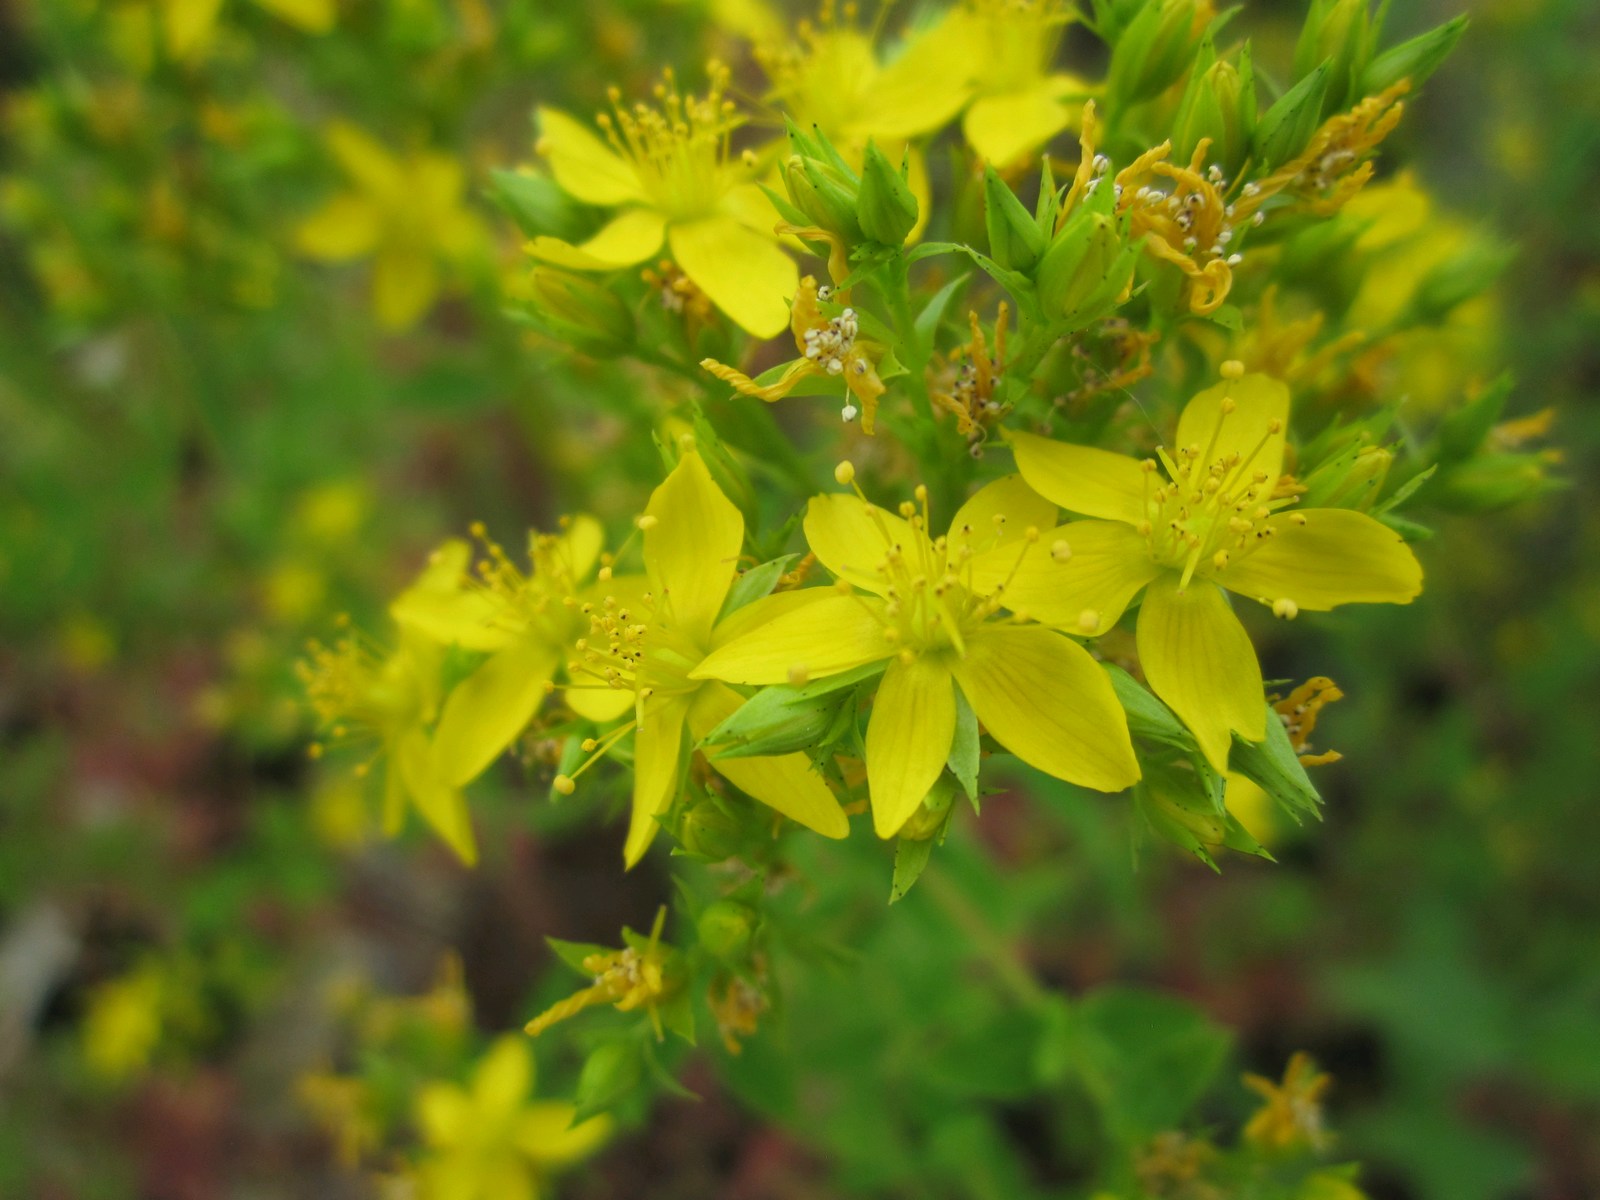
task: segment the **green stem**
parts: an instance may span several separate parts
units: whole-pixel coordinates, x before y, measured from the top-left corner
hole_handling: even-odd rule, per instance
[[[920,885],[968,937],[968,941],[999,981],[1025,1009],[1038,1010],[1049,1004],[1053,994],[1036,979],[1030,968],[1024,963],[1008,940],[995,929],[984,916],[937,868],[923,875]]]

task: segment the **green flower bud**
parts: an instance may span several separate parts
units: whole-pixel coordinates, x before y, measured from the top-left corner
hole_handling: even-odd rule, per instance
[[[1229,843],[1231,822],[1220,796],[1213,792],[1215,776],[1197,770],[1186,759],[1174,761],[1147,763],[1143,779],[1134,789],[1135,803],[1150,829],[1157,835],[1211,864],[1210,852]]]
[[[1365,510],[1370,508],[1381,492],[1394,458],[1393,454],[1385,448],[1369,444],[1359,445],[1351,444],[1339,454],[1310,473],[1303,482],[1307,490],[1301,499],[1302,506],[1309,508],[1349,508]]]
[[[713,902],[701,914],[697,923],[697,933],[700,944],[708,953],[725,962],[734,962],[743,958],[748,951],[760,919],[758,913],[748,905],[733,900],[724,899]]]
[[[545,266],[535,266],[531,272],[526,311],[532,323],[546,334],[591,355],[614,354],[632,345],[635,337],[634,318],[628,308],[613,291],[595,279]]]
[[[684,850],[690,854],[711,862],[721,862],[738,854],[745,842],[745,831],[742,821],[714,800],[707,799],[694,804],[682,817],[676,835]]]
[[[1108,109],[1132,105],[1155,97],[1179,80],[1189,68],[1200,46],[1205,23],[1199,0],[1147,0],[1145,6],[1128,24],[1113,46],[1107,84],[1107,94],[1115,99]]]
[[[1225,174],[1231,177],[1248,155],[1257,115],[1253,75],[1247,47],[1238,66],[1225,60],[1215,62],[1204,71],[1193,76],[1174,122],[1175,158],[1188,161],[1203,138],[1211,139],[1210,160],[1221,166]]]
[[[613,1107],[637,1087],[642,1077],[642,1063],[637,1041],[605,1042],[590,1053],[581,1070],[575,1094],[578,1120]]]
[[[908,160],[903,160],[900,169],[895,168],[870,139],[865,152],[859,191],[857,215],[860,228],[867,238],[892,246],[901,246],[917,223],[919,206],[908,185]]]
[[[761,690],[706,736],[704,744],[717,748],[711,753],[714,759],[784,754],[816,747],[831,727],[842,700],[836,693],[808,696],[791,687],[780,685]]]
[[[864,237],[857,218],[859,184],[829,164],[794,155],[779,167],[789,200],[811,223],[852,243],[860,242]]]
[[[1297,44],[1294,62],[1295,78],[1304,77],[1325,61],[1330,64],[1329,84],[1321,105],[1320,116],[1345,108],[1361,97],[1357,89],[1370,57],[1372,36],[1368,0],[1313,0]]]
[[[1030,272],[1044,253],[1048,238],[1039,223],[992,168],[986,167],[984,180],[985,218],[991,257],[1002,267],[1025,273]]]
[[[1049,320],[1060,323],[1065,332],[1083,327],[1114,309],[1131,281],[1137,258],[1137,249],[1125,243],[1118,221],[1105,213],[1087,212],[1075,216],[1055,239],[1039,263],[1036,273],[1039,295]]]
[[[947,775],[941,775],[917,808],[898,831],[897,837],[909,841],[926,841],[936,836],[943,829],[956,795],[956,787]]]
[[[1375,57],[1362,74],[1359,91],[1363,95],[1375,95],[1386,90],[1403,79],[1410,79],[1413,88],[1420,86],[1447,58],[1467,28],[1468,18],[1463,14],[1419,36],[1392,48]]]
[[[1292,159],[1304,149],[1320,123],[1323,101],[1329,86],[1331,63],[1324,62],[1290,88],[1262,117],[1255,134],[1256,151],[1264,166],[1270,170]]]
[[[1461,250],[1429,271],[1419,284],[1412,298],[1409,314],[1419,322],[1430,324],[1441,322],[1458,306],[1487,290],[1510,263],[1515,251],[1508,245],[1486,238],[1475,238]]]
[[[1548,474],[1549,459],[1544,454],[1521,452],[1483,453],[1452,466],[1431,481],[1429,496],[1435,504],[1452,511],[1468,513],[1484,513],[1507,508],[1564,486],[1563,482]]]

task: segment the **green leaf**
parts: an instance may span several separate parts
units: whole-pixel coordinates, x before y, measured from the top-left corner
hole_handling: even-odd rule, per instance
[[[977,789],[980,758],[980,742],[978,720],[958,686],[955,690],[957,707],[955,732],[946,764],[976,810],[978,806]]]
[[[934,840],[930,838],[919,840],[897,839],[892,883],[889,903],[893,904],[903,898],[910,890],[922,873],[931,858]]]
[[[748,604],[771,593],[778,581],[793,565],[799,558],[799,554],[789,554],[751,568],[737,576],[730,588],[719,616],[718,621]]]
[[[584,959],[594,955],[604,955],[614,953],[614,948],[599,944],[571,942],[547,936],[546,943],[561,961],[579,973],[587,977],[594,974],[583,966]]]
[[[1321,798],[1294,749],[1287,730],[1275,709],[1267,705],[1266,737],[1260,742],[1248,742],[1235,734],[1229,758],[1229,769],[1256,783],[1299,823],[1303,813],[1321,820]]]
[[[945,312],[954,296],[964,287],[970,277],[970,273],[963,272],[948,282],[933,295],[914,320],[914,329],[919,345],[925,353],[934,346],[938,329],[944,317]]]

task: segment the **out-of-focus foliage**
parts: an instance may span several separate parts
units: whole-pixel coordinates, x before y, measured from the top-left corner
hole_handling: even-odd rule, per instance
[[[777,12],[754,0],[412,0],[32,1],[0,12],[0,972],[0,1195],[78,1196],[293,1194],[826,1195],[1558,1199],[1600,1192],[1600,1039],[1590,713],[1600,672],[1595,478],[1600,246],[1584,214],[1600,168],[1589,5],[1463,1],[1473,26],[1384,143],[1375,179],[1326,220],[1266,224],[1231,277],[1225,252],[1183,267],[1123,253],[1099,232],[1053,257],[1031,242],[1041,146],[1070,185],[1091,88],[1116,168],[1172,131],[1180,161],[1208,136],[1229,172],[1282,165],[1322,121],[1436,64],[1430,42],[1389,50],[1457,15],[1457,6],[1393,5],[1379,44],[1359,3],[1298,4],[1257,2],[1210,32],[1185,3],[1086,3],[1100,38],[1052,19],[1005,37],[978,3],[941,46],[932,13],[893,13],[878,45],[919,29],[927,57],[881,69],[850,14]],[[736,589],[778,585],[807,544],[786,521],[826,484],[838,405],[878,427],[849,450],[875,501],[920,476],[950,517],[978,453],[1004,461],[1002,425],[1152,445],[1224,358],[1287,380],[1308,432],[1341,413],[1397,416],[1305,442],[1307,506],[1378,511],[1424,545],[1424,602],[1247,626],[1290,727],[1305,720],[1288,680],[1337,677],[1310,742],[1345,757],[1312,772],[1325,820],[1298,825],[1257,787],[1288,788],[1267,758],[1232,755],[1227,836],[1187,790],[1200,750],[1133,729],[1147,774],[1134,803],[989,760],[970,809],[958,754],[915,839],[752,838],[751,812],[709,795],[673,814],[650,857],[621,875],[628,789],[609,762],[554,804],[592,726],[548,724],[471,784],[473,872],[457,864],[462,818],[425,787],[403,797],[422,816],[398,842],[356,759],[312,765],[295,663],[308,639],[374,629],[440,542],[480,520],[520,558],[523,531],[580,510],[624,531],[666,473],[658,449],[692,433],[773,571]],[[743,361],[744,334],[783,328],[740,304],[748,280],[694,271],[693,223],[657,194],[664,230],[626,272],[596,273],[572,256],[618,206],[596,191],[572,204],[536,109],[588,124],[614,84],[629,104],[673,65],[692,94],[710,54],[731,65],[728,94],[757,114],[731,155],[727,240],[756,183],[778,195],[819,279],[842,244],[955,241],[977,250],[932,267],[928,362],[884,362],[890,331],[864,326],[859,356],[877,387],[784,376],[788,335]],[[989,394],[972,382],[1008,356],[979,259],[1007,291],[1013,369],[1036,294],[1091,331],[1044,363],[1039,391]],[[793,390],[772,410],[696,370],[703,356]],[[1162,344],[1112,315],[1127,271],[1139,273],[1134,312],[1165,311]],[[836,690],[762,737],[836,732]],[[491,652],[482,646],[432,664],[455,687]],[[574,1018],[534,1042],[513,1031],[548,1011]],[[1099,640],[1107,660],[1132,662],[1131,625]],[[940,424],[910,422],[906,395],[920,385]],[[1149,836],[1152,829],[1224,867],[1220,876]]]

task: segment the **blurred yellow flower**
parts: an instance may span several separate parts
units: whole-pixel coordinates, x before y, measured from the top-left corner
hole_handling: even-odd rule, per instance
[[[1261,374],[1231,377],[1195,396],[1180,415],[1175,451],[1157,451],[1168,478],[1160,479],[1155,463],[1019,432],[1011,437],[1020,471],[1033,487],[1063,508],[1099,520],[1075,521],[1044,535],[1043,544],[1061,543],[1070,555],[1068,570],[1060,571],[1047,554],[1031,553],[1014,576],[1006,604],[1086,637],[1109,630],[1142,591],[1136,645],[1150,687],[1189,725],[1211,765],[1225,771],[1233,731],[1253,742],[1266,735],[1262,677],[1253,646],[1224,594],[1224,588],[1259,601],[1285,619],[1347,603],[1408,603],[1421,591],[1422,568],[1398,534],[1364,513],[1340,508],[1282,512],[1296,501],[1293,490],[1280,491],[1290,394],[1284,384]]]
[[[622,105],[619,91],[611,90],[612,114],[599,117],[605,141],[560,109],[540,108],[538,152],[546,158],[558,185],[580,202],[617,210],[610,223],[578,246],[550,236],[535,237],[526,247],[533,257],[575,270],[611,271],[654,259],[664,240],[677,266],[733,321],[756,336],[772,337],[788,324],[787,302],[798,282],[798,269],[776,242],[774,231],[779,215],[754,181],[755,157],[731,155],[729,133],[740,123],[733,103],[723,98],[729,72],[715,62],[709,68],[709,90],[704,97],[681,95],[670,72],[656,90],[659,107]]]
[[[82,1047],[86,1063],[95,1074],[110,1082],[121,1082],[144,1070],[148,1065],[160,1041],[163,1028],[164,985],[159,969],[152,963],[147,963],[127,974],[100,984],[91,991],[82,1029]]]
[[[212,43],[225,0],[150,0],[160,22],[163,44],[169,56],[180,61],[190,61],[202,55]],[[324,35],[333,28],[337,12],[334,0],[253,0],[262,8],[303,32]]]
[[[295,227],[294,241],[301,255],[330,263],[373,257],[372,298],[378,320],[391,329],[404,329],[417,321],[433,303],[441,288],[441,267],[459,267],[485,238],[477,218],[464,202],[465,175],[460,163],[451,156],[430,149],[397,156],[359,128],[342,119],[331,122],[325,133],[327,147],[352,186]]]
[[[1244,1084],[1262,1096],[1264,1102],[1246,1125],[1243,1135],[1246,1141],[1260,1149],[1278,1152],[1301,1150],[1321,1151],[1327,1147],[1329,1136],[1324,1126],[1321,1099],[1332,1084],[1331,1077],[1321,1072],[1305,1052],[1298,1052],[1290,1058],[1281,1084],[1253,1074],[1243,1076]]]
[[[523,1038],[511,1034],[495,1041],[478,1064],[467,1087],[447,1082],[428,1083],[418,1091],[414,1111],[427,1151],[413,1172],[421,1200],[538,1200],[544,1175],[591,1155],[611,1133],[612,1121],[604,1115],[573,1124],[575,1109],[568,1103],[531,1100],[535,1071],[530,1048]]]
[[[948,760],[957,722],[956,685],[990,734],[1020,759],[1058,778],[1105,791],[1120,791],[1140,778],[1125,720],[1108,678],[1084,649],[1052,629],[1016,623],[1001,616],[1008,576],[1056,516],[1056,508],[1012,475],[981,489],[956,513],[946,535],[932,539],[925,487],[895,515],[870,504],[858,493],[814,497],[803,524],[811,551],[840,580],[840,587],[719,648],[691,674],[754,686],[818,678],[877,662],[888,663],[872,709],[865,740],[867,777],[875,830],[881,838],[894,836],[921,804]],[[843,467],[839,476],[848,483],[854,472]]]

